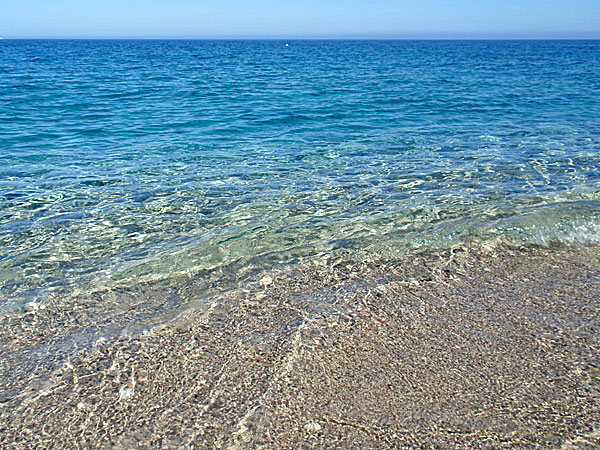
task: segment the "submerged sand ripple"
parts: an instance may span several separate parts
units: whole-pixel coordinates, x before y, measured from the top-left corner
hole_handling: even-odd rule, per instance
[[[593,448],[600,445],[597,429],[600,418],[599,336],[600,316],[600,254],[595,247],[581,249],[537,248],[476,251],[464,248],[402,260],[358,261],[344,255],[260,276],[241,289],[225,294],[207,310],[191,312],[176,323],[142,334],[100,342],[76,358],[26,384],[0,404],[0,445],[4,448],[452,448]]]

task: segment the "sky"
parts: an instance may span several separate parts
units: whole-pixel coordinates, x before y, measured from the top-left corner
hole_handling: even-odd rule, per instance
[[[600,39],[600,0],[295,0],[212,0],[2,0],[0,4],[0,36],[7,38],[398,38],[585,38]]]

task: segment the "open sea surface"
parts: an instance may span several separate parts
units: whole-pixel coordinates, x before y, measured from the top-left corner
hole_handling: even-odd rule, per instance
[[[155,286],[144,313],[123,314],[114,320],[122,324],[157,320],[158,315],[241,283],[251,275],[341,249],[359,255],[404,255],[428,249],[499,242],[579,245],[600,244],[600,41],[97,41],[3,40],[0,47],[0,315],[15,314],[59,301],[66,311],[84,295],[91,299],[83,304],[100,310],[135,294],[141,284]],[[192,281],[208,280],[190,296],[172,296],[172,289]],[[152,295],[170,299],[153,304]],[[95,292],[113,292],[112,296],[91,296]]]

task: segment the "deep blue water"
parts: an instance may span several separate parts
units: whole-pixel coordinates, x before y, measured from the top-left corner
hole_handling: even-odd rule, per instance
[[[600,41],[289,41],[198,41],[5,41],[0,44],[0,298],[6,304],[41,301],[54,289],[81,286],[127,285],[185,274],[191,277],[218,272],[235,279],[249,266],[264,267],[341,248],[365,252],[408,252],[460,242],[510,240],[520,242],[591,244],[600,243]]]

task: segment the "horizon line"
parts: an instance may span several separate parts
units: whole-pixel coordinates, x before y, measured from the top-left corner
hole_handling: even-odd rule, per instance
[[[600,36],[596,37],[528,37],[524,36],[502,37],[485,36],[477,37],[469,37],[465,36],[457,37],[443,36],[435,37],[341,37],[322,37],[310,36],[304,37],[296,36],[292,37],[266,36],[217,36],[195,37],[186,37],[164,36],[165,37],[125,36],[121,37],[115,36],[83,36],[75,37],[63,36],[59,37],[37,36],[21,37],[0,36],[0,40],[179,40],[183,41],[200,40],[214,41],[225,40],[252,40],[275,41],[340,41],[344,40],[369,41],[421,41],[425,40],[436,41],[491,41],[495,40],[502,41],[521,41],[525,40],[532,41],[550,41],[567,40],[590,41],[600,40]]]

